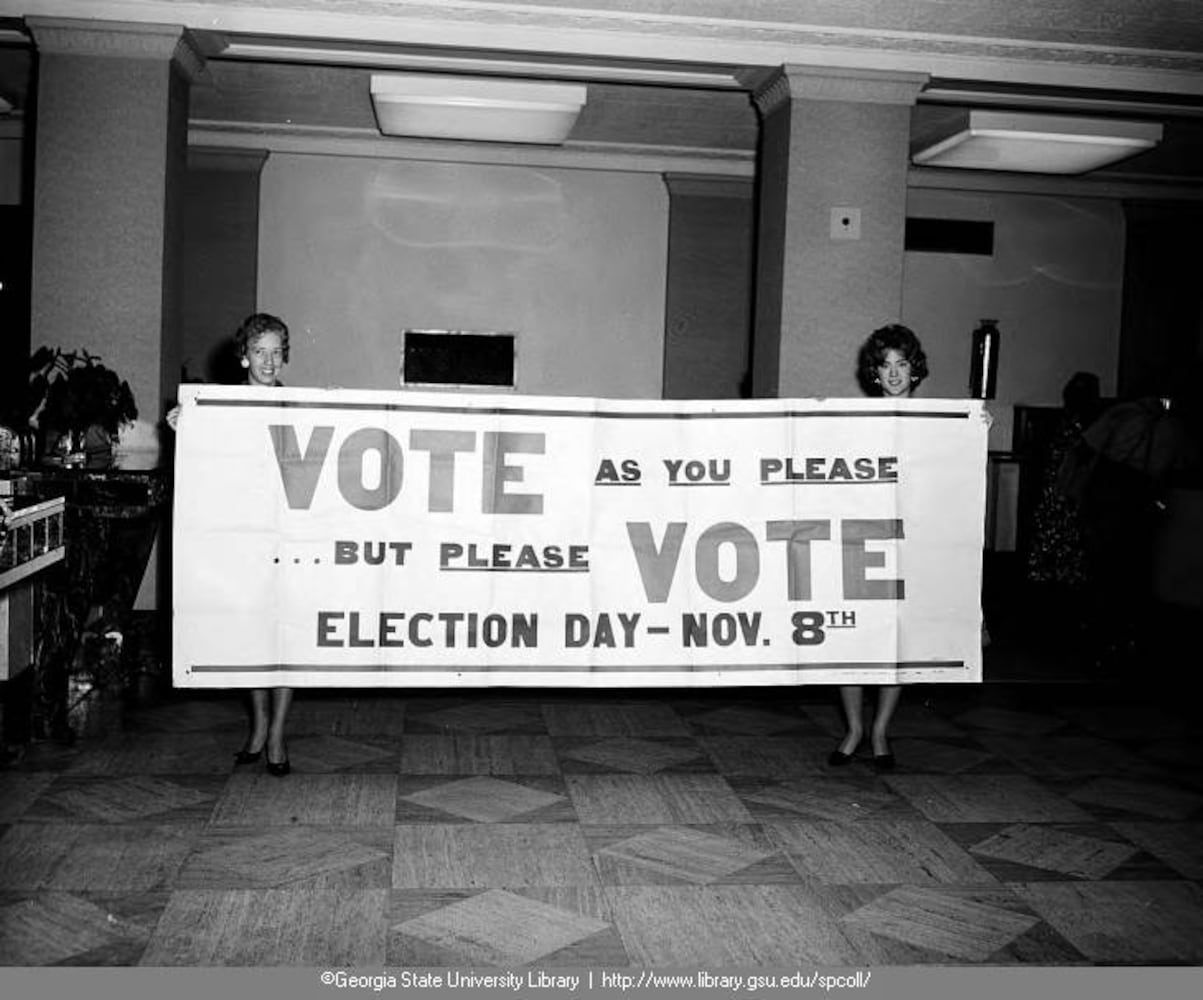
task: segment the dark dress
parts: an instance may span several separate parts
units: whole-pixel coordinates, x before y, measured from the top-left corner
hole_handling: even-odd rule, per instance
[[[1066,457],[1081,441],[1084,428],[1076,417],[1067,416],[1053,437],[1042,474],[1040,495],[1033,516],[1033,533],[1027,560],[1027,574],[1030,581],[1069,590],[1082,588],[1088,580],[1088,563],[1080,511],[1077,501],[1066,496],[1062,491],[1059,474]]]

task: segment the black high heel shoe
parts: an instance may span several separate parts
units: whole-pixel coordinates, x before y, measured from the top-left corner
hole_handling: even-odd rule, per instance
[[[895,768],[896,763],[894,754],[888,747],[884,753],[878,753],[875,748],[871,758],[871,765],[876,772],[881,773],[891,771]]]
[[[278,762],[274,762],[268,757],[266,761],[266,769],[269,774],[276,777],[282,777],[287,776],[291,770],[290,762],[286,755],[283,761]]]
[[[263,749],[261,748],[255,751],[241,750],[237,751],[234,757],[234,761],[235,765],[247,765],[257,762],[263,754]]]
[[[858,740],[856,745],[852,746],[852,753],[845,753],[838,747],[830,753],[827,760],[828,765],[834,767],[842,767],[851,764],[855,758],[855,752],[861,740]],[[841,741],[841,747],[845,741]]]
[[[896,764],[895,755],[891,752],[883,754],[875,754],[872,758],[871,762],[874,769],[879,772],[886,772],[894,770]]]

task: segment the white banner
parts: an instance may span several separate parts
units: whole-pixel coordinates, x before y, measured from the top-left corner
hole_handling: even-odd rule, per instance
[[[955,400],[628,401],[398,392],[183,386],[176,456],[174,536],[174,682],[181,687],[570,686],[666,686],[980,681],[980,592],[988,418],[978,402]]]

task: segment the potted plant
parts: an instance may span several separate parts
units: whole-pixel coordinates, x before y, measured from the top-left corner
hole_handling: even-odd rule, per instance
[[[42,346],[31,356],[28,401],[28,420],[43,432],[45,454],[66,464],[81,464],[93,469],[111,464],[113,443],[123,425],[133,421],[138,415],[130,385],[101,362],[100,358],[82,350],[69,352]]]

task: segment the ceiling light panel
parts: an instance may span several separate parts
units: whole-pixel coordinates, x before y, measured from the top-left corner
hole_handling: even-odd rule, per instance
[[[586,86],[493,78],[456,77],[432,74],[373,74],[369,88],[379,129],[384,135],[411,137],[557,145],[565,141],[587,99]]]
[[[921,148],[911,154],[915,165],[954,168],[1052,174],[1082,174],[1155,147],[1162,138],[1161,124],[1105,119],[972,110],[946,122],[938,135],[926,136]]]

